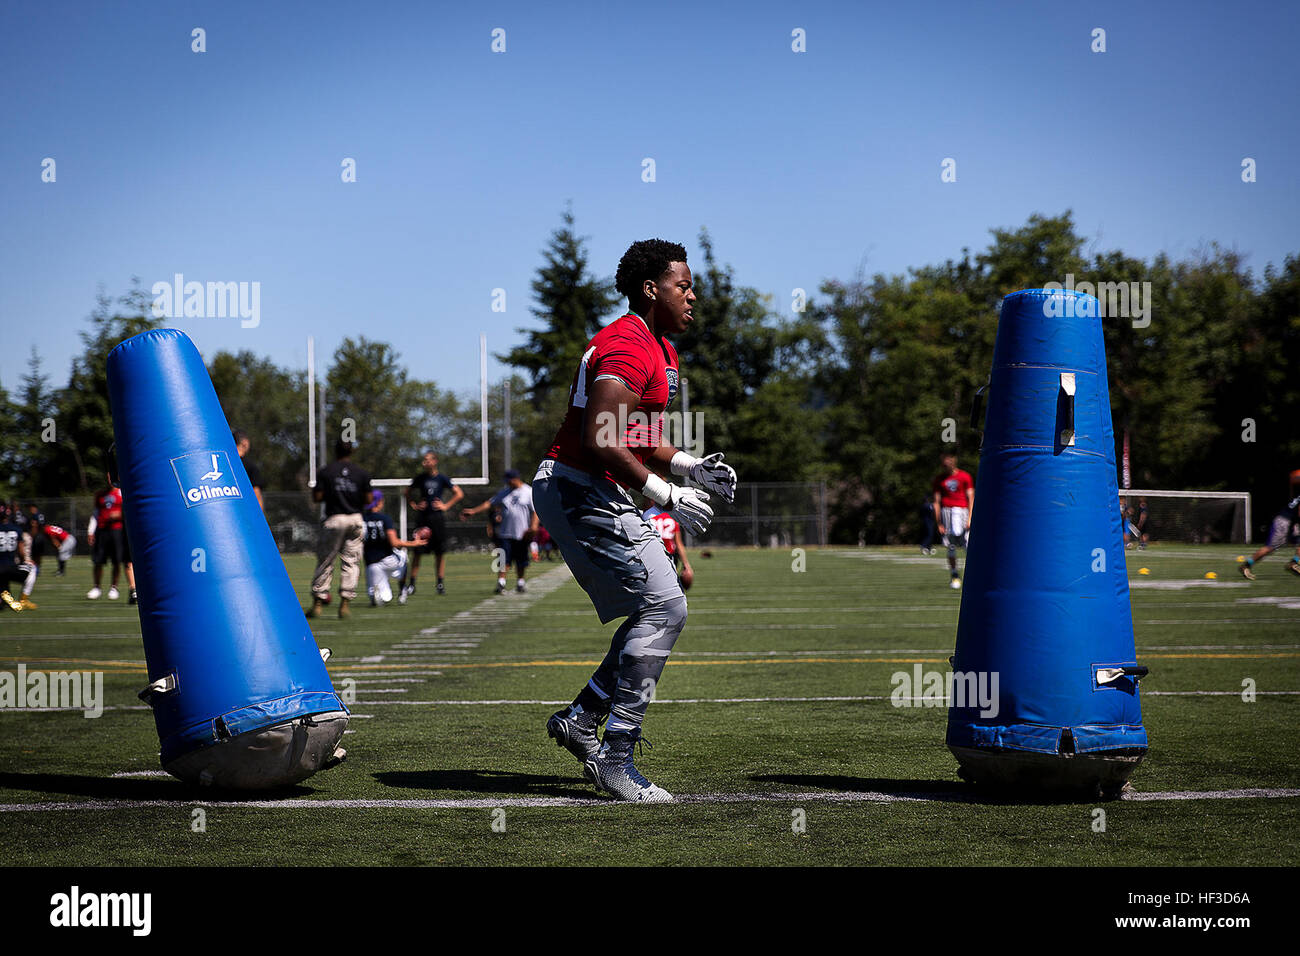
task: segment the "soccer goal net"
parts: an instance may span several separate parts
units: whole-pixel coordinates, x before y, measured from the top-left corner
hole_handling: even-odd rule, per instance
[[[1128,539],[1136,543],[1179,542],[1184,543],[1251,543],[1251,506],[1249,492],[1225,492],[1122,489],[1119,494],[1125,509],[1125,531]]]

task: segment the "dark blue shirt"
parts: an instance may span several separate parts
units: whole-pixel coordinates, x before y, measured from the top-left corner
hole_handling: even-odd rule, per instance
[[[422,473],[413,478],[409,486],[411,500],[429,505],[432,501],[441,500],[444,494],[455,487],[450,478],[441,473],[430,475]],[[441,516],[441,512],[435,510],[430,506],[419,513],[424,520],[437,516]]]
[[[377,563],[393,553],[393,549],[388,539],[388,530],[394,530],[393,520],[385,513],[372,511],[365,514],[364,561],[367,565]]]

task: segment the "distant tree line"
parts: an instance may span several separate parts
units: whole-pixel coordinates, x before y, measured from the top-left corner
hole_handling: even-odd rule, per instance
[[[832,541],[884,543],[915,540],[919,507],[944,451],[951,449],[977,478],[979,435],[967,426],[971,401],[989,375],[1000,300],[1009,292],[1053,282],[1150,283],[1149,326],[1112,316],[1103,320],[1117,445],[1128,431],[1134,487],[1250,491],[1261,523],[1282,503],[1290,471],[1300,467],[1300,256],[1255,276],[1239,255],[1213,245],[1183,261],[1134,259],[1118,251],[1089,251],[1068,213],[1053,217],[1035,215],[1016,230],[993,229],[987,249],[901,274],[826,280],[801,309],[737,283],[731,266],[720,264],[706,229],[697,236],[703,259],[691,263],[699,299],[692,324],[675,343],[708,450],[723,450],[744,481],[828,481],[832,489]],[[100,483],[112,432],[103,359],[120,340],[163,323],[150,313],[150,298],[137,283],[116,301],[100,295],[65,385],[53,387],[36,350],[16,390],[0,389],[0,470],[9,497],[52,496],[89,492]],[[339,435],[350,418],[359,444],[358,456],[376,476],[414,473],[423,449],[438,448],[447,473],[479,473],[479,396],[465,396],[410,376],[394,346],[360,336],[344,340],[329,359],[326,375],[327,434]],[[533,287],[535,326],[520,329],[521,344],[498,357],[515,370],[510,379],[513,464],[528,469],[544,454],[563,414],[573,374],[588,340],[622,305],[609,276],[593,269],[570,212],[547,243]],[[306,371],[282,367],[248,351],[212,355],[209,371],[230,424],[253,435],[256,455],[270,490],[301,490],[307,482]],[[504,460],[504,380],[488,392],[492,468]]]

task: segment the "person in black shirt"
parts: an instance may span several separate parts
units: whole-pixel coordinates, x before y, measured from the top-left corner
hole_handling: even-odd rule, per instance
[[[9,506],[0,500],[0,598],[4,605],[15,611],[33,610],[38,606],[29,598],[37,573],[35,566],[28,561],[23,540],[24,530],[15,520],[20,515],[11,515]],[[23,584],[20,598],[14,598],[8,589],[8,585],[19,582]]]
[[[244,467],[259,505],[265,513],[262,476],[259,467],[246,456],[251,444],[249,436],[241,430],[235,430],[232,434],[238,454]]]
[[[390,580],[400,580],[399,603],[405,604],[404,588],[408,565],[406,548],[420,548],[424,542],[417,540],[404,540],[399,538],[391,518],[382,511],[384,497],[381,491],[375,489],[372,501],[365,515],[364,555],[371,606],[386,605],[392,600]]]
[[[409,577],[409,583],[402,591],[403,597],[414,594],[422,553],[433,553],[436,557],[437,593],[445,594],[444,578],[445,570],[445,512],[464,497],[464,492],[447,477],[438,472],[438,456],[431,450],[425,453],[422,460],[423,471],[413,478],[407,490],[408,502],[416,514],[417,526],[430,529],[427,544],[415,550]],[[449,490],[452,494],[450,501],[443,501],[443,496]]]
[[[350,617],[349,603],[355,596],[363,553],[364,524],[362,514],[372,497],[371,479],[369,474],[351,461],[353,446],[351,442],[340,441],[335,444],[336,461],[318,471],[313,496],[314,501],[324,503],[326,515],[321,527],[317,551],[318,563],[312,583],[313,603],[306,613],[309,618],[318,617],[331,589],[334,561],[341,556],[341,570],[339,618]]]

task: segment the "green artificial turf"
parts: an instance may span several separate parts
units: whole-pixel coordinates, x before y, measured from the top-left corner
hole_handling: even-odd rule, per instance
[[[286,806],[245,805],[161,776],[122,776],[158,770],[156,728],[135,697],[146,681],[136,608],[84,598],[90,571],[76,560],[65,578],[44,574],[34,596],[41,608],[0,617],[0,669],[103,670],[108,710],[96,720],[75,712],[0,711],[0,862],[11,865],[284,864],[936,864],[1195,865],[1296,864],[1300,797],[1051,803],[984,798],[960,781],[944,742],[945,708],[893,706],[891,675],[915,666],[946,672],[961,594],[948,589],[942,557],[921,558],[914,549],[808,550],[802,573],[788,551],[723,550],[696,559],[689,619],[649,710],[641,771],[688,802],[666,805],[520,805],[521,798],[594,798],[574,759],[545,736],[545,718],[580,688],[609,642],[578,585],[569,579],[516,616],[482,613],[521,602],[513,592],[495,598],[486,555],[451,556],[445,597],[435,596],[429,572],[409,605],[370,609],[362,599],[346,623],[327,615],[314,628],[338,687],[356,695],[345,763],[271,799],[296,801]],[[1127,555],[1132,582],[1193,586],[1132,591],[1139,659],[1152,669],[1141,687],[1151,750],[1131,781],[1140,793],[1300,788],[1293,729],[1300,717],[1300,579],[1271,557],[1248,586],[1234,570],[1239,547],[1169,546]],[[300,806],[318,801],[474,801],[446,807]],[[303,596],[312,560],[290,555],[285,563]],[[800,697],[880,698],[847,701],[721,700]],[[556,564],[533,567],[532,580],[551,583]],[[1252,703],[1241,699],[1248,678],[1260,693]],[[73,809],[13,809],[67,803],[85,804]]]

